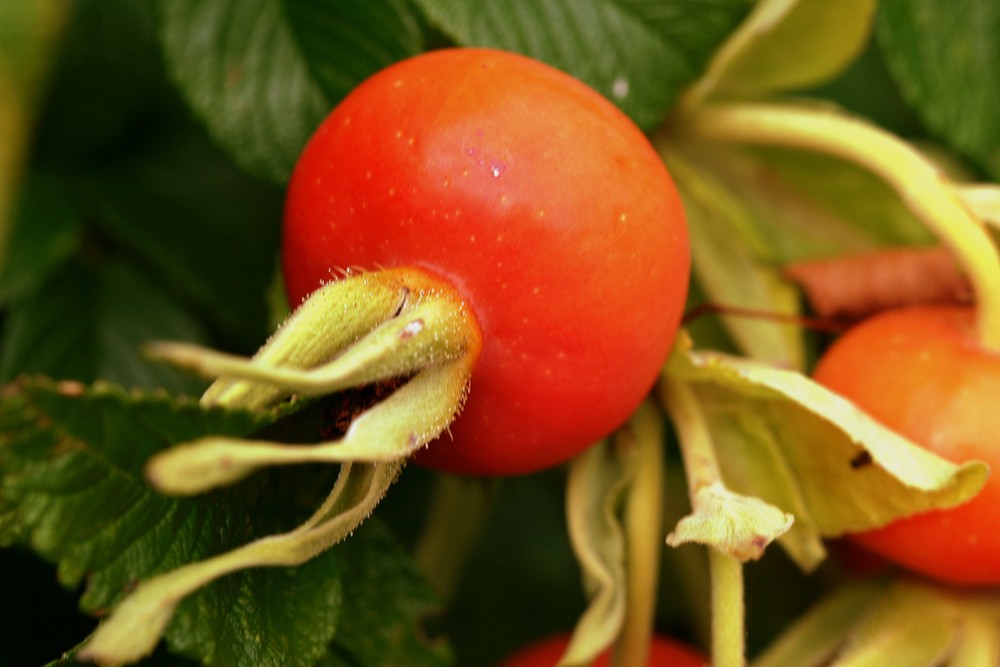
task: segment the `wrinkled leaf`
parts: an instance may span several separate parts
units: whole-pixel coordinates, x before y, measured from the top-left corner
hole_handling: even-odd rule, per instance
[[[838,73],[857,55],[868,38],[875,5],[875,0],[850,0],[833,3],[826,0],[763,0],[757,3],[752,13],[715,53],[706,73],[694,86],[687,103],[692,104],[712,95],[753,95],[771,91],[798,88],[817,84]]]
[[[902,91],[931,131],[977,163],[994,178],[1000,178],[1000,125],[996,121],[996,110],[1000,105],[1000,42],[995,38],[1000,31],[1000,6],[992,0],[885,0],[880,5],[876,31],[886,60]]]
[[[567,522],[574,550],[582,571],[585,594],[589,602],[574,631],[573,638],[560,664],[571,665],[588,665],[612,643],[620,630],[625,611],[626,593],[625,536],[620,514],[626,490],[635,474],[633,457],[626,456],[608,440],[586,450],[571,463],[567,487]]]
[[[671,379],[689,384],[705,414],[725,481],[734,491],[764,500],[796,516],[796,526],[803,526],[814,535],[805,544],[818,542],[818,538],[871,529],[916,512],[953,506],[971,498],[982,486],[989,471],[983,463],[971,462],[958,465],[942,460],[875,422],[852,404],[796,372],[780,369],[758,362],[714,352],[691,350],[690,340],[682,336],[668,367]],[[794,560],[807,569],[816,565],[816,553],[795,548],[795,542],[782,542]],[[761,454],[774,457],[774,463],[763,467],[753,460]]]
[[[461,45],[494,47],[523,53],[555,66],[584,81],[618,105],[644,129],[658,124],[684,87],[699,75],[710,54],[747,11],[747,3],[736,0],[671,0],[653,3],[636,0],[598,0],[539,2],[532,0],[515,0],[502,3],[468,2],[461,0],[415,0],[433,22]]]
[[[154,494],[140,476],[147,457],[174,442],[212,433],[246,436],[264,426],[272,418],[234,410],[206,410],[190,399],[178,400],[159,393],[127,393],[107,385],[93,387],[40,380],[9,385],[3,394],[0,415],[0,544],[23,543],[45,558],[58,563],[60,581],[69,588],[85,582],[80,606],[92,613],[108,610],[139,580],[238,546],[256,537],[289,528],[324,491],[322,478],[273,475],[259,476],[234,489],[184,501]],[[420,660],[425,650],[436,654],[440,649],[403,639],[412,635],[417,617],[429,607],[430,594],[419,586],[405,556],[389,547],[384,536],[362,528],[353,535],[355,553],[343,562],[335,548],[296,568],[267,568],[232,574],[182,601],[166,635],[169,647],[185,655],[223,665],[311,665],[329,649],[342,610],[344,571],[351,572],[353,590],[367,591],[399,579],[401,598],[393,598],[396,588],[386,589],[385,613],[355,614],[354,626],[361,634],[377,631],[365,624],[370,620],[398,640],[379,644],[378,649]]]
[[[653,625],[656,589],[662,552],[662,514],[664,475],[662,419],[651,403],[643,403],[630,419],[609,438],[587,449],[570,463],[566,497],[567,522],[574,553],[582,571],[587,607],[578,620],[559,665],[569,667],[590,665],[614,643],[617,658],[629,664],[648,652],[648,637]]]
[[[257,506],[252,497],[220,496],[192,501],[178,501],[153,494],[139,476],[144,458],[173,439],[207,431],[242,433],[261,425],[259,419],[245,413],[201,410],[194,401],[175,401],[161,394],[127,394],[113,388],[32,382],[8,387],[3,399],[0,451],[0,527],[7,527],[0,542],[22,541],[46,559],[58,562],[61,583],[72,587],[87,577],[80,605],[92,613],[109,608],[135,581],[243,541],[283,507],[272,499],[271,506]],[[239,575],[184,602],[169,633],[171,643],[197,657],[228,661],[255,645],[260,664],[290,664],[297,651],[315,657],[322,653],[332,633],[340,593],[335,561],[319,559],[296,571],[268,570]],[[307,620],[299,616],[300,603],[315,611]]]

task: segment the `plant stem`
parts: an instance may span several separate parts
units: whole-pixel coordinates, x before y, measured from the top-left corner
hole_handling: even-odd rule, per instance
[[[1000,257],[989,234],[939,168],[906,142],[868,123],[830,109],[749,103],[705,105],[679,119],[676,131],[682,136],[710,140],[784,146],[821,152],[847,160],[872,171],[897,191],[908,206],[950,249],[970,279],[978,305],[978,339],[985,349],[1000,351]]]
[[[462,566],[483,524],[494,484],[489,480],[440,473],[436,475],[431,503],[420,539],[415,548],[414,556],[425,575],[446,603],[450,600],[462,572]]]
[[[743,667],[745,663],[745,640],[744,593],[742,563],[734,557],[712,547],[708,549],[711,586],[712,636],[713,667]],[[692,504],[697,504],[698,490],[722,483],[721,472],[708,425],[694,392],[686,383],[665,376],[662,381],[661,396],[677,430],[686,472]]]
[[[712,619],[712,653],[713,667],[745,667],[745,607],[743,597],[744,586],[742,562],[716,549],[709,549],[709,565],[711,585]]]
[[[624,522],[626,545],[626,607],[622,630],[617,643],[614,664],[624,667],[646,667],[654,626],[656,595],[663,545],[663,436],[661,419],[658,412],[648,403],[644,403],[634,415],[627,430],[633,447],[635,477],[627,496],[624,511]]]

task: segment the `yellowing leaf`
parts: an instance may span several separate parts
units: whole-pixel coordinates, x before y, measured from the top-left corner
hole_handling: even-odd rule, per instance
[[[906,577],[896,579],[867,581],[839,588],[796,621],[751,663],[751,667],[813,667],[820,664],[836,667],[881,667],[885,665],[916,667],[978,667],[997,664],[1000,657],[1000,597],[995,590],[956,589]]]
[[[800,566],[810,569],[820,558],[818,538],[871,529],[918,512],[957,505],[976,495],[988,476],[987,465],[977,462],[953,464],[915,445],[870,418],[857,407],[797,372],[776,368],[760,362],[713,352],[692,350],[690,339],[682,335],[667,368],[671,380],[686,383],[695,395],[704,414],[726,484],[735,492],[759,498],[795,515],[798,538],[781,542]]]
[[[777,268],[755,251],[766,246],[745,203],[709,172],[696,168],[670,146],[661,145],[661,152],[677,182],[684,204],[690,232],[694,273],[710,301],[721,306],[737,306],[767,313],[792,315],[798,312],[798,294],[790,283],[783,281]],[[800,330],[788,324],[759,318],[723,315],[722,320],[728,333],[746,354],[788,368],[802,368],[804,355]]]
[[[835,652],[853,628],[859,616],[886,587],[885,582],[874,580],[842,587],[815,605],[791,624],[781,636],[753,661],[750,667],[792,667],[798,665],[823,665]]]
[[[571,462],[567,486],[567,523],[574,551],[581,568],[588,605],[578,622],[572,639],[561,661],[561,665],[588,665],[612,643],[619,632],[624,618],[626,600],[625,537],[620,518],[621,507],[625,493],[635,472],[631,457],[623,456],[608,440],[589,448]]]
[[[661,418],[651,404],[642,404],[626,424],[610,438],[589,448],[571,462],[567,487],[567,522],[574,551],[581,568],[588,605],[578,621],[570,641],[559,663],[559,667],[588,666],[613,643],[624,663],[631,664],[637,657],[644,662],[655,611],[655,597],[662,546],[663,435]]]
[[[820,83],[837,73],[857,55],[869,35],[875,6],[875,0],[762,0],[744,22],[717,51],[705,74],[692,88],[684,104],[690,107],[712,95],[751,95],[769,91],[797,88]]]

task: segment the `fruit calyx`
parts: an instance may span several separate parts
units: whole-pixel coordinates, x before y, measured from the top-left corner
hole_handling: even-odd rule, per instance
[[[163,573],[139,584],[112,612],[82,649],[81,655],[102,663],[129,664],[152,652],[180,600],[218,578],[243,569],[266,566],[292,566],[302,564],[349,536],[371,513],[400,473],[408,456],[441,435],[462,409],[481,344],[480,326],[453,289],[421,270],[400,269],[352,274],[323,286],[304,301],[251,360],[180,343],[151,344],[149,354],[218,379],[202,395],[203,405],[255,410],[271,409],[288,400],[305,402],[311,397],[403,378],[401,385],[353,419],[339,440],[299,445],[210,436],[163,451],[148,462],[146,472],[151,483],[163,492],[188,496],[236,482],[264,466],[314,462],[342,463],[334,488],[309,519],[287,532],[266,536],[225,553]]]

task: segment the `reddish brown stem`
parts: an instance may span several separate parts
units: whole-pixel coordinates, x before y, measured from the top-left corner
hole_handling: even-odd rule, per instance
[[[846,320],[841,320],[830,317],[812,317],[800,315],[792,315],[723,304],[706,303],[691,308],[685,313],[682,322],[686,325],[706,315],[718,314],[767,320],[786,323],[793,323],[810,330],[825,333],[840,333],[846,330],[853,322]]]

